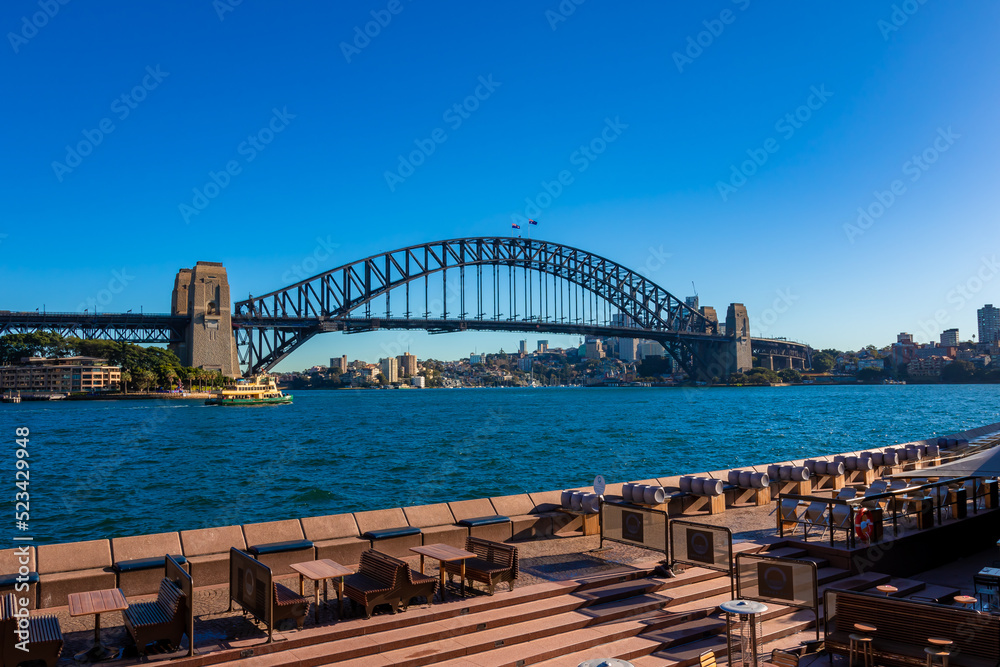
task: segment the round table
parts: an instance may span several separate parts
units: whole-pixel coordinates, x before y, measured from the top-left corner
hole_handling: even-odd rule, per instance
[[[890,585],[881,585],[876,587],[876,590],[885,593],[887,597],[893,593],[898,592],[898,588],[894,586]]]
[[[976,597],[965,595],[958,595],[953,598],[955,602],[964,605],[973,605],[978,601]]]

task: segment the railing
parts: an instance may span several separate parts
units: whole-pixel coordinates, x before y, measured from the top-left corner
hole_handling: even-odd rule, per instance
[[[786,529],[790,527],[789,534],[794,534],[797,526],[801,525],[803,540],[808,541],[810,531],[821,530],[821,535],[829,531],[829,545],[835,546],[838,533],[842,531],[848,548],[855,548],[859,531],[872,533],[869,541],[879,541],[888,518],[891,522],[894,537],[900,533],[900,523],[914,517],[917,531],[943,524],[946,512],[951,519],[965,518],[971,500],[973,514],[980,512],[980,498],[984,508],[997,508],[997,480],[968,476],[910,485],[877,493],[846,498],[781,493],[778,497],[778,528],[780,537],[785,537]],[[858,525],[858,514],[863,511],[868,514],[870,523],[863,531]],[[933,469],[927,471],[933,475]]]

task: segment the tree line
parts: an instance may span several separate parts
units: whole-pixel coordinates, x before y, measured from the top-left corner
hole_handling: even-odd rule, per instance
[[[219,372],[183,366],[175,353],[167,349],[106,340],[87,340],[74,337],[67,337],[57,333],[43,331],[21,334],[10,334],[0,337],[0,365],[18,365],[24,357],[40,357],[51,358],[73,356],[81,356],[102,358],[122,369],[122,390],[146,391],[157,388],[170,389],[182,386],[188,389],[218,387],[225,385],[229,380]]]

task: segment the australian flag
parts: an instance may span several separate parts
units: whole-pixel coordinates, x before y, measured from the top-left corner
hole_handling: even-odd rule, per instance
[[[529,219],[528,222],[531,225],[538,225],[538,222],[532,219]]]
[[[512,223],[512,228],[515,229],[521,229],[520,225],[516,223]]]

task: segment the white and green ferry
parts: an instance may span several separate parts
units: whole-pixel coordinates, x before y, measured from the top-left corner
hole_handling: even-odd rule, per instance
[[[274,379],[267,375],[259,375],[249,379],[239,379],[233,384],[227,386],[205,401],[206,405],[223,405],[230,406],[280,404],[291,403],[293,398],[291,395],[286,395],[278,388]]]

